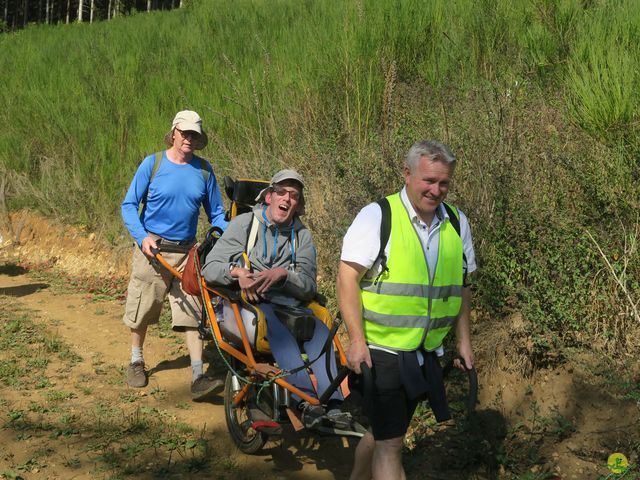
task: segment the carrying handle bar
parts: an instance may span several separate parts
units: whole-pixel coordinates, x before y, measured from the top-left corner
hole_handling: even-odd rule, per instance
[[[469,389],[465,404],[467,416],[469,416],[474,413],[477,402],[478,388],[478,384],[477,373],[475,367],[468,368],[463,357],[457,356],[452,359],[443,369],[443,378],[446,378],[453,368],[455,359],[459,359],[468,376],[468,383]]]

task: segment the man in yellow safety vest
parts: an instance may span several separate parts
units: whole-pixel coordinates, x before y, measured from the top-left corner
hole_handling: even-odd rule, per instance
[[[367,405],[371,427],[357,447],[351,479],[385,479],[396,480],[405,478],[401,455],[404,436],[418,402],[427,397],[438,421],[450,419],[438,357],[443,355],[442,341],[449,331],[455,327],[458,353],[467,368],[472,368],[474,361],[470,338],[470,291],[467,275],[476,269],[470,228],[466,216],[457,208],[444,202],[455,167],[455,157],[448,147],[436,141],[421,141],[413,145],[405,158],[404,173],[405,187],[399,192],[364,207],[356,217],[344,238],[337,283],[339,306],[351,340],[347,355],[348,366],[360,375],[362,362],[372,369],[374,388]],[[465,368],[459,360],[455,360],[457,368]]]

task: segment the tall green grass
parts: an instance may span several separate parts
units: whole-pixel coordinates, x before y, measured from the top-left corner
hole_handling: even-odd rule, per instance
[[[579,26],[578,36],[570,56],[567,69],[569,99],[568,106],[572,115],[582,127],[597,138],[605,141],[614,140],[621,135],[638,133],[633,123],[637,120],[638,90],[638,71],[637,66],[640,59],[640,28],[640,3],[631,1],[618,3],[618,8],[612,8],[607,4],[601,4]]]
[[[343,233],[358,209],[368,202],[399,188],[402,155],[415,140],[431,136],[448,142],[460,157],[452,199],[463,207],[472,220],[479,260],[478,299],[487,318],[518,310],[525,313],[541,353],[563,342],[588,342],[597,337],[605,346],[631,348],[630,333],[639,326],[632,305],[640,295],[640,259],[633,242],[638,242],[638,58],[640,7],[637,2],[562,0],[375,0],[365,1],[222,0],[193,2],[185,9],[124,17],[92,25],[40,26],[0,37],[0,100],[0,167],[10,182],[8,200],[13,209],[26,204],[95,229],[116,245],[129,241],[119,219],[119,204],[140,158],[163,147],[162,139],[176,110],[191,108],[203,115],[212,141],[203,154],[212,161],[218,175],[267,177],[283,165],[298,168],[309,180],[309,213],[306,218],[319,245],[321,286],[330,294]]]

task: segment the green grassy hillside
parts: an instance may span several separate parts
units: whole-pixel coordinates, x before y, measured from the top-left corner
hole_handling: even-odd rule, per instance
[[[485,318],[522,310],[529,324],[534,357],[541,362],[560,344],[594,345],[620,352],[634,349],[633,338],[639,327],[640,257],[636,247],[640,239],[637,123],[640,3],[632,1],[525,0],[285,1],[191,1],[186,8],[162,13],[140,14],[91,25],[38,26],[0,37],[0,120],[0,172],[8,180],[7,201],[10,208],[29,206],[98,231],[109,241],[118,245],[129,241],[119,219],[119,203],[142,156],[159,149],[174,112],[188,107],[202,114],[212,140],[203,154],[211,160],[218,175],[267,177],[277,168],[291,165],[307,176],[310,189],[307,222],[313,230],[320,251],[321,287],[330,294],[343,234],[359,207],[399,188],[402,155],[416,139],[437,138],[449,144],[460,159],[452,198],[471,218],[480,269],[476,282],[476,302]]]

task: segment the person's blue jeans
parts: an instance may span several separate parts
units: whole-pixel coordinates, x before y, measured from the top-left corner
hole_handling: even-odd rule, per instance
[[[274,313],[274,305],[270,303],[260,303],[256,305],[264,312],[267,323],[267,338],[273,355],[280,369],[292,370],[304,365],[299,346],[293,335]],[[311,366],[317,381],[318,393],[314,388],[308,372],[304,369],[285,377],[287,381],[312,397],[320,397],[331,384],[326,367],[326,351]],[[315,323],[314,334],[310,340],[303,343],[304,350],[311,361],[315,360],[320,354],[329,335],[329,331],[326,325],[318,319],[314,317]],[[329,349],[331,375],[335,378],[337,371],[334,351],[332,342]],[[331,395],[330,400],[344,400],[339,387]],[[297,403],[301,400],[297,395],[291,395]]]

